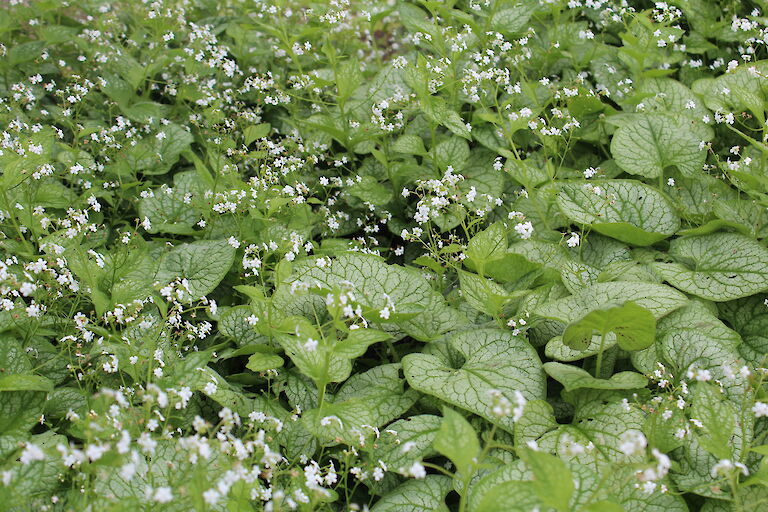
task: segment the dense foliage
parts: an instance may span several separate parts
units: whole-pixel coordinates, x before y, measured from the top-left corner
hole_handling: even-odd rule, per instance
[[[768,511],[768,393],[765,384],[768,341],[768,73],[766,0],[133,0],[4,0],[0,11],[0,511],[268,511],[479,512]]]

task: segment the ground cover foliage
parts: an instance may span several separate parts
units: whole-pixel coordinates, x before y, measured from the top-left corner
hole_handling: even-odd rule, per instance
[[[98,1],[8,0],[0,10],[0,510],[76,511],[559,511],[755,511],[768,509],[766,354],[768,343],[768,125],[765,0],[443,0],[220,0]]]

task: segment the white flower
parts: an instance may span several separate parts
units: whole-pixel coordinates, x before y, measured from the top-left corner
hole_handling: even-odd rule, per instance
[[[327,416],[322,418],[321,417],[320,424],[322,426],[327,426],[331,424],[331,423],[335,421],[336,422],[341,426],[342,426],[342,421],[336,416]]]
[[[154,492],[152,498],[155,502],[162,503],[167,503],[173,500],[173,496],[170,487],[158,487]]]
[[[570,236],[567,240],[566,242],[568,246],[569,247],[574,248],[572,247],[577,247],[580,243],[580,238],[579,234],[575,232],[571,232]]]
[[[726,476],[730,474],[734,469],[738,469],[744,476],[748,476],[749,472],[745,465],[741,463],[732,461],[728,459],[720,459],[711,469],[710,473],[713,478],[717,478],[719,476]]]
[[[647,445],[647,441],[643,433],[637,430],[631,429],[622,434],[620,437],[620,441],[619,450],[628,457],[642,453]]]
[[[529,222],[519,223],[514,226],[514,229],[522,239],[528,239],[532,236],[533,232],[533,228],[532,223],[528,221]]]
[[[752,408],[752,410],[756,417],[763,417],[768,416],[768,403],[757,401]]]
[[[45,455],[43,451],[38,446],[31,443],[27,443],[19,459],[22,464],[27,465],[34,461],[41,461],[45,459]]]
[[[407,474],[415,478],[420,479],[425,478],[426,474],[425,468],[422,464],[418,462],[414,462],[412,466],[408,469]]]
[[[210,396],[211,395],[215,394],[217,390],[217,384],[214,382],[208,382],[205,386],[203,390],[205,394]]]

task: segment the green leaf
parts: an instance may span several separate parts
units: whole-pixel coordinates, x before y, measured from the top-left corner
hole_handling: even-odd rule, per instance
[[[689,508],[684,498],[676,493],[663,493],[659,492],[649,493],[645,492],[642,486],[627,485],[628,481],[635,477],[635,469],[628,464],[611,472],[607,475],[606,488],[610,491],[611,499],[622,506],[624,511],[672,512],[689,512]],[[608,511],[613,512],[609,507]]]
[[[441,475],[428,475],[422,480],[409,480],[399,486],[385,495],[371,508],[371,512],[449,512],[448,508],[443,501],[445,497],[451,489],[451,479]]]
[[[697,93],[710,109],[735,112],[749,110],[755,115],[760,123],[765,124],[765,107],[768,91],[764,82],[764,76],[768,70],[766,66],[766,61],[759,61],[753,64],[739,66],[735,72],[726,73],[714,78],[703,78],[693,83],[692,88]],[[751,69],[756,69],[758,73],[753,73]]]
[[[627,510],[622,506],[610,501],[601,501],[590,504],[585,507],[581,508],[580,511],[585,512],[624,512]]]
[[[555,418],[553,408],[546,400],[533,400],[527,402],[523,409],[523,413],[515,425],[514,436],[514,442],[516,447],[520,447],[525,446],[527,441],[534,441],[550,431],[557,429],[558,425]]]
[[[393,422],[387,426],[374,446],[372,454],[373,460],[382,460],[390,470],[404,473],[416,462],[435,453],[432,443],[441,425],[442,419],[437,416],[424,414],[409,417]]]
[[[322,407],[306,411],[302,417],[302,422],[308,431],[327,444],[335,444],[341,441],[350,445],[357,445],[361,435],[369,436],[373,435],[372,427],[381,427],[403,414],[414,404],[418,394],[412,390],[404,390],[404,380],[399,376],[400,364],[384,364],[362,373],[357,374],[348,379],[332,400],[324,403]]]
[[[688,301],[684,295],[670,287],[659,284],[629,281],[625,282],[617,281],[615,282],[597,283],[587,287],[570,296],[542,304],[533,311],[540,316],[557,320],[568,323],[578,320],[590,312],[607,304],[624,303],[632,300],[637,306],[647,309],[657,320],[684,305]]]
[[[511,417],[497,417],[493,411],[494,403],[492,392],[498,390],[508,401],[515,402],[515,391],[520,391],[527,400],[543,398],[545,393],[545,379],[537,353],[524,339],[514,336],[508,331],[496,329],[478,329],[459,333],[450,338],[449,344],[465,358],[463,364],[455,367],[441,357],[428,354],[409,354],[402,359],[403,370],[410,386],[420,391],[479,415],[512,433],[514,425]]]
[[[330,290],[341,282],[349,282],[353,286],[357,299],[376,312],[387,305],[387,294],[396,307],[396,312],[409,313],[407,303],[420,305],[416,315],[396,322],[381,322],[377,327],[389,333],[404,332],[419,340],[428,341],[467,322],[466,318],[447,304],[442,294],[436,292],[424,278],[422,273],[412,268],[385,264],[380,257],[365,254],[345,253],[333,259],[329,266],[319,267],[314,258],[295,263],[290,282],[298,281],[312,283],[316,282]],[[305,314],[313,318],[314,312],[325,307],[323,299],[315,296],[297,296],[293,294],[289,283],[279,286],[273,297],[273,304],[276,310],[286,314]]]
[[[92,469],[94,481],[92,491],[96,499],[95,503],[102,503],[104,510],[117,501],[122,507],[129,506],[135,509],[141,509],[141,503],[146,501],[147,489],[163,486],[172,486],[175,482],[184,481],[188,489],[193,488],[192,480],[196,476],[207,482],[214,481],[223,461],[220,454],[215,454],[208,458],[190,462],[188,452],[179,448],[177,443],[171,440],[159,439],[150,461],[141,456],[137,465],[140,470],[130,478],[126,478],[120,473],[120,464],[99,464]],[[166,510],[193,510],[197,508],[193,493],[174,493],[173,502],[164,506],[173,505]]]
[[[141,219],[148,218],[151,226],[148,232],[153,233],[163,232],[177,234],[184,234],[188,235],[194,233],[193,226],[200,220],[200,214],[187,200],[188,195],[194,196],[202,193],[202,187],[196,172],[188,171],[174,174],[174,186],[169,189],[165,187],[153,190],[153,194],[139,200],[139,215]]]
[[[284,365],[284,361],[282,357],[272,353],[262,352],[256,352],[250,356],[245,367],[254,372],[260,372],[272,369],[280,368]]]
[[[533,487],[540,500],[545,504],[563,512],[570,512],[569,503],[575,489],[573,481],[573,476],[564,461],[550,454],[532,450],[523,450],[520,455],[533,472]]]
[[[708,370],[714,379],[731,382],[727,388],[729,395],[736,396],[746,391],[746,382],[738,380],[734,381],[726,377],[724,367],[737,368],[743,364],[738,348],[741,344],[741,337],[711,313],[713,312],[700,302],[692,301],[688,306],[672,313],[659,322],[657,341],[653,346],[644,351],[631,353],[636,368],[645,373],[652,373],[657,367],[656,363],[660,362],[670,369],[673,374],[683,374],[693,366],[700,370]]]
[[[42,413],[46,399],[46,393],[38,391],[6,391],[0,393],[0,434],[5,434],[19,432],[25,432],[37,423]]]
[[[732,233],[716,233],[702,236],[676,239],[670,244],[669,255],[678,263],[655,263],[654,267],[665,280],[677,288],[687,293],[718,302],[742,298],[768,289],[768,250],[755,240],[740,234]]]
[[[6,58],[9,64],[13,66],[26,62],[31,61],[39,57],[45,46],[45,42],[41,41],[30,41],[22,43],[16,44],[11,47]]]
[[[598,450],[589,457],[599,456],[602,460],[639,462],[644,459],[644,455],[637,455],[628,458],[621,450],[622,435],[630,429],[642,431],[646,414],[632,407],[628,412],[620,402],[605,403],[601,400],[595,400],[577,409],[573,425],[594,443]]]
[[[538,497],[532,481],[520,481],[530,476],[524,474],[514,465],[506,465],[482,477],[471,485],[467,508],[468,512],[529,512],[537,509],[541,509],[542,503]]]
[[[718,305],[721,317],[726,321],[740,334],[743,342],[738,348],[743,357],[756,366],[762,365],[764,354],[768,353],[768,309],[765,305],[763,297],[757,296],[750,297]]]
[[[256,331],[255,327],[249,324],[247,319],[254,313],[250,306],[241,305],[229,308],[220,315],[218,322],[219,333],[235,341],[237,345],[241,347],[254,344],[262,344],[268,341],[267,337],[260,334]]]
[[[471,134],[469,129],[459,114],[448,106],[445,100],[438,96],[430,96],[427,101],[422,101],[421,105],[425,113],[433,122],[446,127],[454,134],[467,139],[471,139]]]
[[[543,365],[544,369],[548,375],[562,384],[567,392],[578,389],[637,389],[646,387],[648,383],[648,379],[639,373],[627,371],[614,374],[608,379],[599,379],[592,376],[586,371],[573,365],[569,365],[556,362],[548,362]]]
[[[490,21],[492,30],[497,31],[508,37],[516,35],[529,26],[529,20],[531,16],[535,11],[534,5],[528,5],[521,3],[508,8],[498,10],[492,17]]]
[[[398,6],[400,20],[410,33],[420,32],[432,34],[436,28],[433,23],[428,20],[426,12],[415,5],[403,2]]]
[[[666,114],[634,114],[630,120],[616,131],[611,142],[611,152],[617,164],[626,172],[650,178],[656,178],[665,174],[665,169],[675,166],[684,176],[693,177],[700,173],[706,158],[706,152],[699,149],[699,144],[703,139],[692,128],[689,119],[683,116]]]
[[[189,290],[187,300],[197,300],[213,291],[230,270],[234,261],[235,249],[229,245],[226,240],[205,240],[180,245],[164,255],[161,261],[157,279],[163,283],[168,283],[176,279],[186,279]]]
[[[177,366],[175,370],[179,372],[178,379],[176,383],[179,386],[187,385],[194,391],[202,392],[211,399],[223,407],[227,407],[243,417],[247,417],[252,411],[261,411],[283,421],[288,421],[288,413],[279,403],[262,396],[246,397],[243,392],[236,389],[213,369],[208,366],[199,366],[200,360],[206,360],[209,355],[201,354],[201,358],[186,367]],[[211,393],[205,388],[208,383],[215,384],[216,389]]]
[[[424,155],[427,153],[422,138],[415,135],[405,134],[401,136],[392,144],[391,149],[396,152],[414,155]]]
[[[709,383],[699,382],[696,386],[696,390],[691,411],[691,417],[699,420],[703,425],[703,429],[693,429],[700,445],[706,450],[719,459],[729,459],[733,457],[732,438],[736,424],[736,418],[737,412],[734,407],[719,390]]]
[[[370,203],[376,205],[383,205],[391,201],[394,194],[391,188],[380,183],[377,179],[372,176],[363,176],[360,181],[357,181],[347,188],[348,192],[352,195]]]
[[[188,149],[194,140],[192,134],[177,124],[171,124],[161,127],[155,135],[146,137],[134,146],[127,146],[117,164],[124,166],[128,172],[140,172],[153,175],[166,173],[177,163],[181,154]],[[161,138],[156,137],[162,133]]]
[[[502,224],[497,222],[492,224],[484,230],[474,235],[469,241],[467,247],[466,254],[468,258],[468,262],[482,274],[485,266],[490,262],[497,261],[505,256],[508,247],[506,235],[506,230]]]
[[[0,338],[0,368],[3,374],[0,378],[0,382],[5,382],[6,389],[0,392],[0,435],[24,433],[38,421],[42,413],[46,398],[46,394],[52,389],[52,382],[45,378],[30,375],[33,366],[18,340],[4,333]]]
[[[478,462],[477,457],[480,452],[480,444],[475,431],[466,419],[458,413],[447,407],[443,407],[443,418],[440,428],[433,441],[433,446],[438,452],[451,460],[465,479],[472,473],[472,469]]]
[[[338,98],[340,102],[346,101],[363,82],[363,75],[360,64],[355,58],[350,58],[344,60],[338,64],[335,75],[338,92]]]
[[[320,387],[330,382],[341,382],[348,378],[353,368],[348,358],[334,354],[328,340],[324,340],[313,324],[305,317],[294,316],[284,320],[279,329],[273,330],[273,335],[285,352],[302,373],[313,380]]]
[[[434,148],[434,158],[438,168],[442,171],[451,166],[456,170],[462,170],[470,155],[469,145],[465,139],[458,137],[452,137],[437,144]]]
[[[495,316],[499,314],[503,305],[509,298],[506,290],[492,280],[481,277],[475,274],[459,270],[459,278],[462,295],[469,305],[481,312],[491,316]]]
[[[269,133],[271,129],[271,125],[268,123],[260,123],[262,124],[253,125],[246,127],[243,131],[244,142],[246,146],[250,145],[254,140],[266,137]]]
[[[591,182],[569,183],[559,186],[558,204],[564,215],[574,222],[583,225],[589,225],[598,232],[627,243],[642,246],[651,245],[674,234],[680,228],[680,220],[669,200],[653,188],[639,182],[627,180],[608,180]],[[595,192],[599,186],[600,194]]]
[[[575,322],[568,325],[563,334],[563,343],[569,347],[582,350],[588,347],[595,331],[602,335],[607,335],[610,331],[615,334],[618,345],[625,350],[641,350],[653,344],[656,331],[656,320],[651,312],[633,302],[627,302],[623,305],[615,307],[594,310]]]
[[[24,374],[13,374],[11,375],[4,375],[0,376],[0,392],[5,391],[36,391],[53,392],[53,382],[46,378],[41,376]]]
[[[390,339],[391,335],[383,331],[369,328],[360,328],[362,329],[350,330],[346,338],[337,342],[333,349],[334,354],[351,359],[362,356],[366,351],[370,345]]]

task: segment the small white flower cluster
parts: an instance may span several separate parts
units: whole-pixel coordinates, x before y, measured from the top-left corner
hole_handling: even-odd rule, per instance
[[[492,400],[491,409],[491,414],[498,418],[504,418],[511,417],[513,422],[519,421],[523,414],[527,401],[522,393],[516,390],[513,393],[513,400],[508,399],[501,391],[493,389],[488,392]]]

